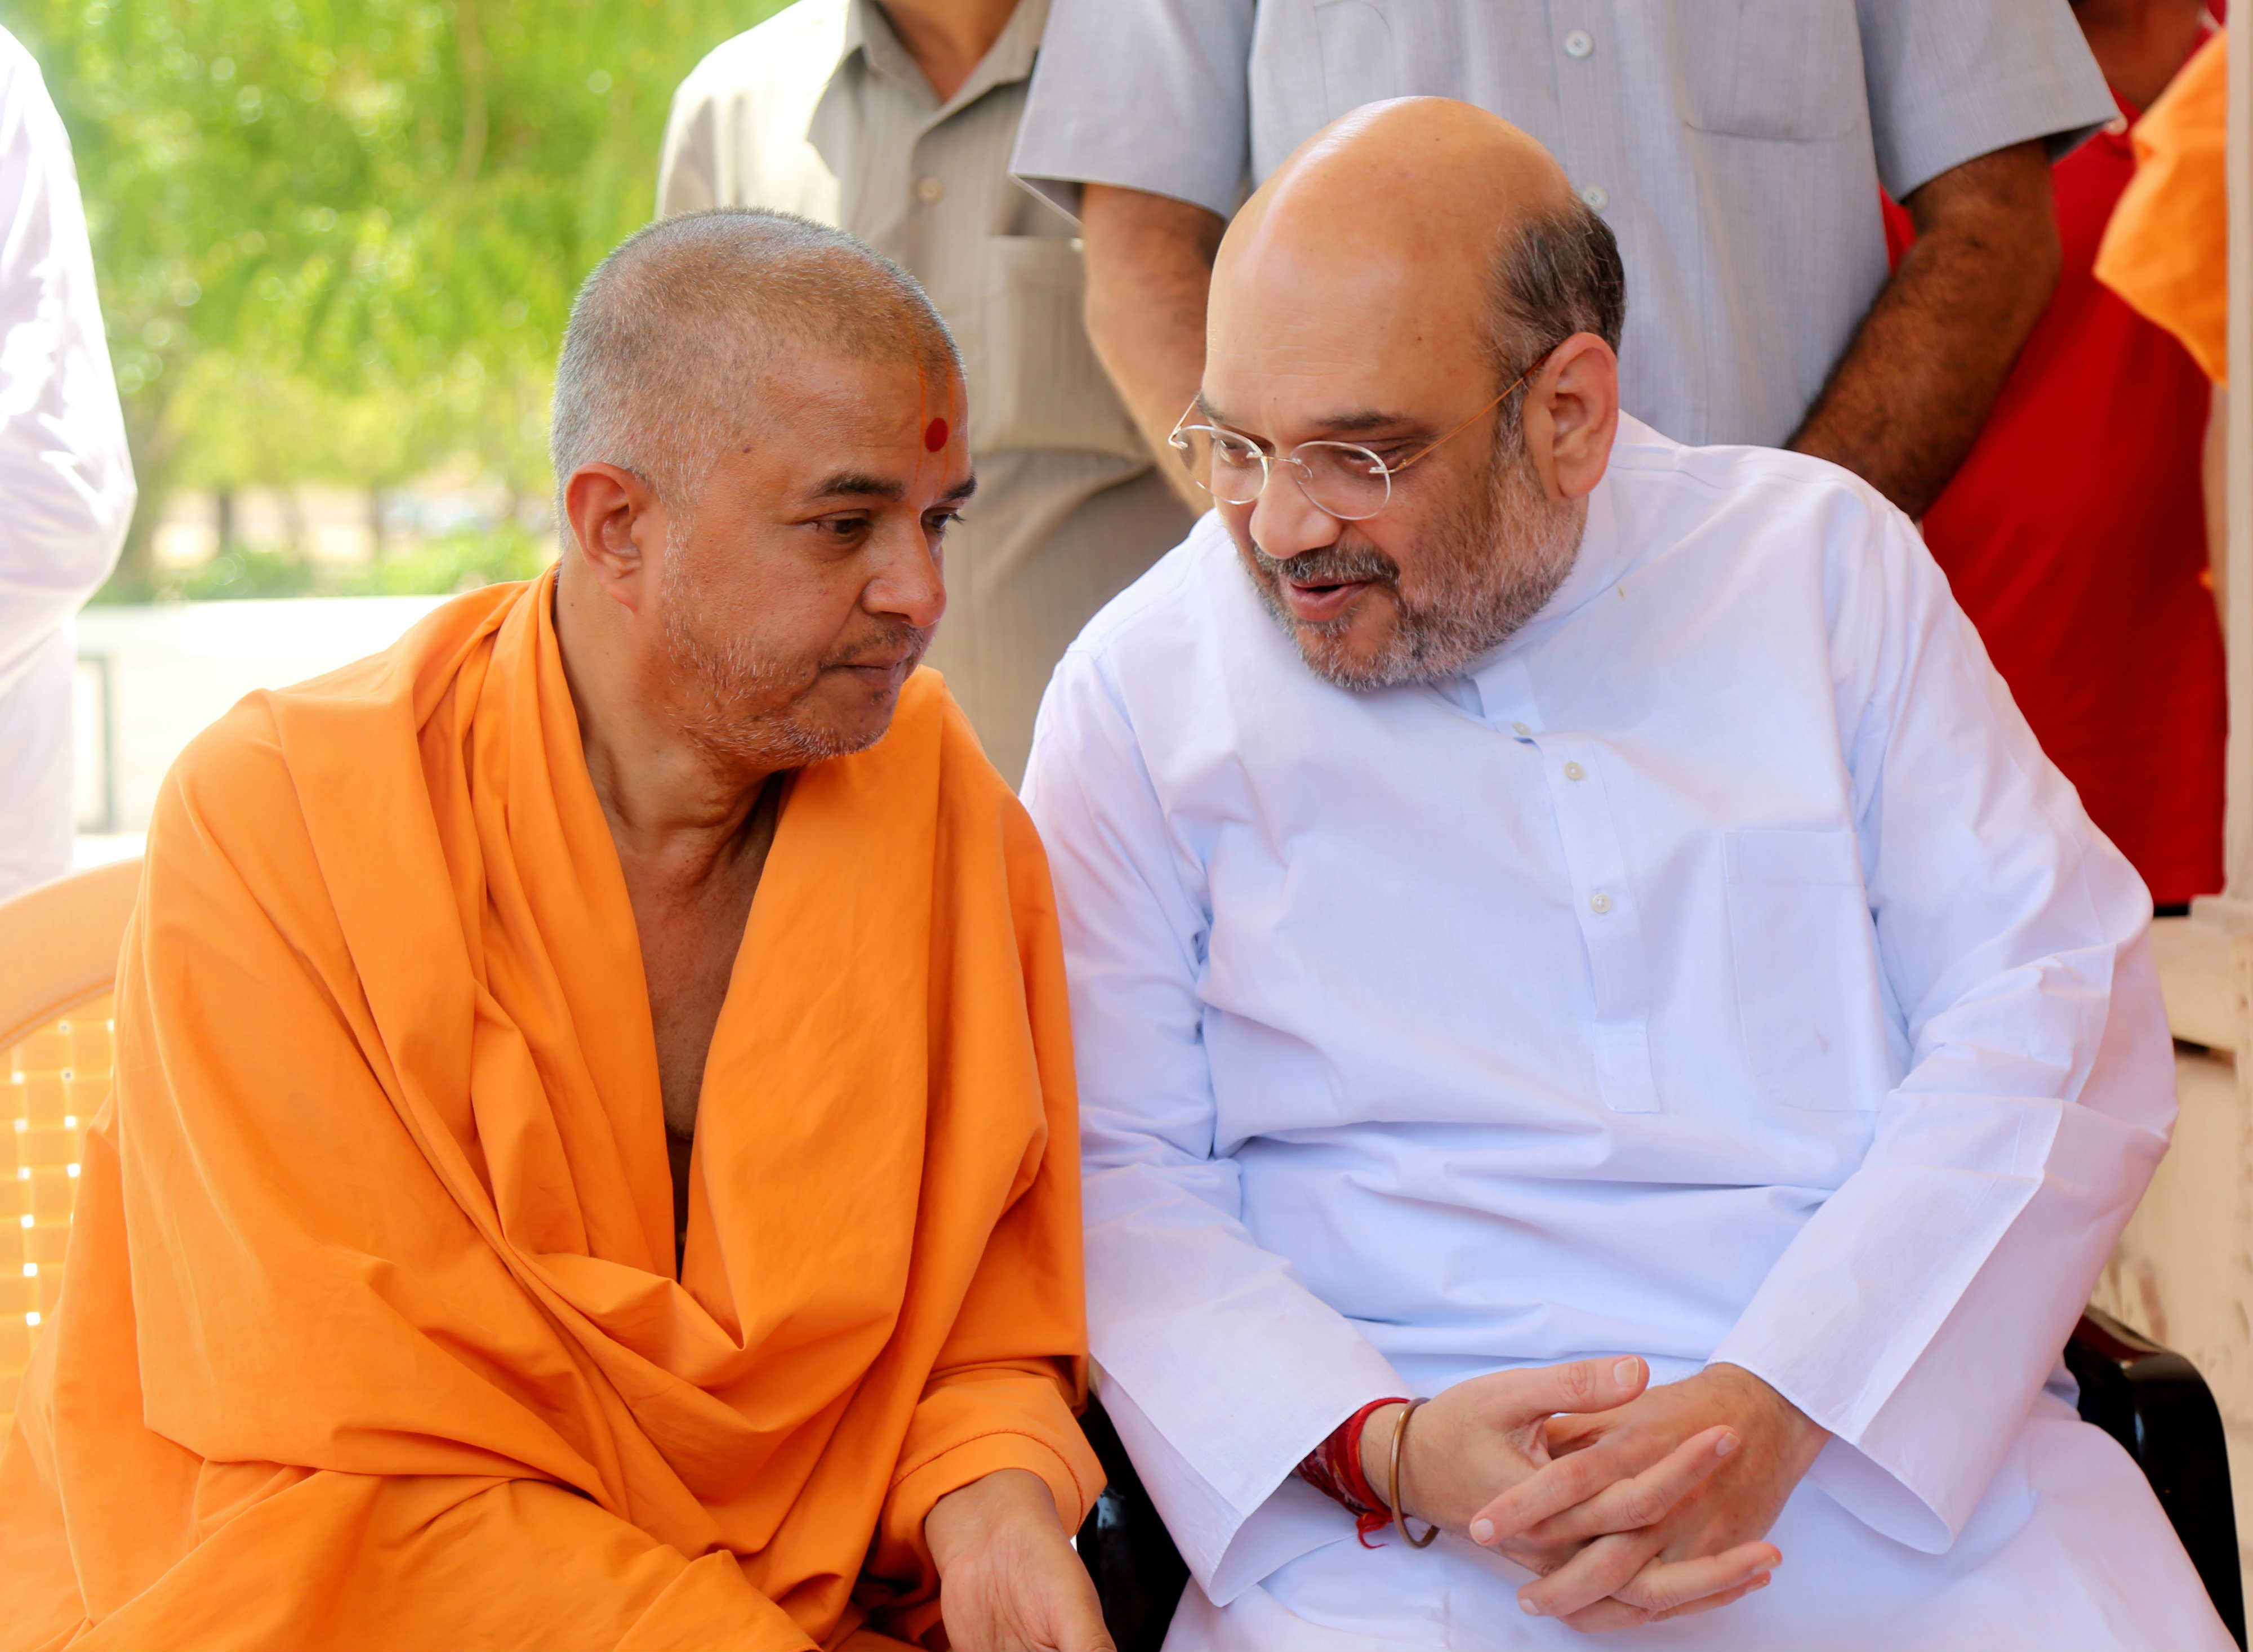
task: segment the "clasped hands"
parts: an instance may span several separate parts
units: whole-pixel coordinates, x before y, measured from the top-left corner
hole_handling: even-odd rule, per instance
[[[1399,1498],[1406,1513],[1507,1555],[1540,1575],[1518,1593],[1523,1609],[1585,1631],[1612,1630],[1724,1606],[1767,1584],[1781,1552],[1762,1539],[1828,1435],[1750,1371],[1719,1363],[1681,1382],[1650,1388],[1645,1362],[1629,1357],[1495,1373],[1455,1384],[1415,1411],[1403,1449]],[[1371,1485],[1386,1493],[1397,1406],[1372,1414],[1363,1437],[1364,1467]]]
[[[1615,1629],[1724,1606],[1765,1585],[1782,1555],[1762,1539],[1827,1435],[1751,1372],[1719,1363],[1683,1381],[1650,1389],[1645,1362],[1629,1357],[1496,1373],[1460,1383],[1417,1410],[1404,1445],[1399,1493],[1406,1512],[1509,1556],[1540,1575],[1518,1593],[1523,1608],[1585,1631]],[[1044,1483],[1029,1471],[1000,1470],[939,1501],[924,1524],[926,1538],[944,1583],[943,1610],[951,1644],[967,1652],[1111,1652],[1098,1600]],[[1388,1490],[1397,1406],[1373,1414],[1363,1436],[1364,1468],[1371,1486]]]

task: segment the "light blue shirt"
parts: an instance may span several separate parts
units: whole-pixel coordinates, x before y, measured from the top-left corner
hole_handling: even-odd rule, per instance
[[[1961,162],[2032,138],[2048,137],[2054,156],[2117,112],[2066,0],[1054,0],[1011,166],[1020,177],[1074,211],[1081,181],[1121,185],[1192,201],[1224,216],[1304,138],[1361,104],[1412,94],[1451,95],[1501,114],[1545,144],[1620,239],[1629,298],[1622,361],[1623,405],[1639,417],[1685,442],[1782,443],[1800,422],[1888,275],[1878,189],[1902,197]]]

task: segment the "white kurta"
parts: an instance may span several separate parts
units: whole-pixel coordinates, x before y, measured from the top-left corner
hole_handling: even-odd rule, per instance
[[[98,302],[87,234],[66,136],[33,59],[12,36],[0,29],[0,898],[69,869],[73,826],[71,616],[109,574],[131,516],[136,491]]]
[[[2225,1647],[2229,1642],[2140,1474],[2106,1437],[2075,1419],[2057,1358],[2088,1290],[2164,1147],[2173,1110],[2171,1049],[2146,939],[2148,896],[2037,747],[1909,523],[1856,478],[1821,462],[1761,449],[1685,449],[1626,419],[1573,572],[1541,615],[1464,680],[1358,694],[1321,681],[1260,607],[1216,518],[1105,610],[1062,662],[1043,707],[1025,792],[1051,853],[1064,923],[1085,1120],[1091,1330],[1105,1401],[1195,1574],[1170,1649],[1586,1646],[1581,1636],[1516,1609],[1522,1570],[1463,1543],[1364,1551],[1346,1516],[1291,1475],[1299,1459],[1360,1404],[1514,1365],[1633,1351],[1665,1382],[1722,1359],[1756,1371],[1836,1436],[1771,1534],[1786,1557],[1771,1588],[1729,1608],[1626,1636],[1651,1648]]]

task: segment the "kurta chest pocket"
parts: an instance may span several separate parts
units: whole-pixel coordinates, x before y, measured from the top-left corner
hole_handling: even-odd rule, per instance
[[[983,252],[980,317],[984,342],[982,381],[972,384],[971,441],[975,453],[1019,450],[1093,451],[1146,462],[1149,455],[1086,338],[1083,317],[1085,274],[1076,242],[1052,237],[998,235],[987,238]]]
[[[1676,32],[1675,60],[1682,119],[1694,129],[1753,139],[1804,141],[1836,136],[1852,129],[1857,107],[1865,97],[1859,26],[1851,0],[1667,0],[1663,9]]]
[[[1728,923],[1741,1028],[1752,1068],[1768,1099],[1784,1105],[1819,1111],[1871,1111],[1879,1106],[1889,1082],[1873,928],[1861,877],[1856,836],[1846,830],[1731,832],[1724,840]]]

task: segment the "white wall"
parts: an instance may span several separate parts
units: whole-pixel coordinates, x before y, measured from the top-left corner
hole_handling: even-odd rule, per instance
[[[300,682],[385,648],[448,598],[434,597],[287,598],[87,608],[76,623],[80,668],[80,716],[101,725],[77,730],[81,764],[107,764],[102,773],[80,775],[79,794],[93,810],[106,798],[109,818],[96,821],[81,813],[81,828],[119,833],[144,832],[159,783],[187,741],[250,692]]]

